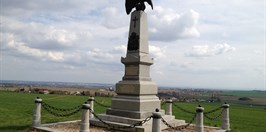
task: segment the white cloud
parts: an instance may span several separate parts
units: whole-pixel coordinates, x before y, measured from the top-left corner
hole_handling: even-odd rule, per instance
[[[62,61],[64,60],[64,54],[61,52],[44,51],[37,49],[31,48],[26,46],[26,44],[22,42],[18,42],[14,40],[10,40],[7,45],[10,48],[17,51],[18,53],[23,55],[32,57],[42,60],[60,61]]]
[[[192,62],[184,62],[183,65],[182,63],[180,67],[183,68],[189,68],[195,64]]]
[[[149,45],[149,49],[152,59],[154,57],[156,59],[160,58],[165,56],[165,51],[159,47],[157,46]]]
[[[100,49],[93,49],[92,51],[88,51],[87,54],[92,58],[96,58],[96,59],[104,61],[105,60],[111,60],[115,57],[113,55],[107,52],[105,52]]]
[[[254,67],[255,72],[256,72],[260,75],[266,76],[266,65],[262,66],[259,66],[255,68]]]
[[[77,38],[76,34],[69,32],[63,29],[57,29],[53,27],[51,27],[50,32],[47,32],[45,38],[45,39],[50,40],[54,40],[58,42],[58,43],[71,44],[71,42],[72,42],[77,39]]]
[[[67,0],[61,0],[55,1],[51,0],[39,1],[25,0],[22,2],[19,0],[5,0],[0,3],[4,6],[1,6],[3,15],[20,16],[30,16],[37,13],[45,14],[50,13],[58,14],[63,15],[67,15],[72,14],[78,11],[81,15],[81,13],[89,12],[98,8],[101,8],[101,6],[107,4],[108,2],[104,0],[90,1],[92,0],[81,0],[77,1]]]
[[[11,18],[3,17],[3,21],[4,21],[1,25],[1,33],[4,34],[12,34],[14,38],[16,41],[25,43],[28,47],[39,49],[54,50],[61,50],[67,48],[73,47],[76,41],[80,40],[82,38],[87,37],[87,39],[90,39],[89,35],[85,36],[85,35],[81,33],[77,33],[77,31],[74,31],[70,29],[64,28],[57,28],[51,25],[48,25],[40,23],[32,22],[28,23],[23,21],[16,20]],[[5,45],[6,43],[7,42],[2,43]]]
[[[211,57],[217,55],[223,54],[224,53],[231,52],[236,50],[236,48],[229,45],[225,43],[223,44],[218,44],[213,47],[211,47],[208,45],[197,45],[193,46],[191,50],[185,53],[185,56],[188,57]]]
[[[121,11],[114,7],[110,7],[108,8],[107,8],[102,11],[103,21],[103,25],[108,28],[115,29],[115,28],[119,28],[127,26],[127,17],[123,14],[120,12],[118,11]]]
[[[199,30],[198,32],[197,26],[199,18],[199,13],[193,10],[190,10],[190,11],[180,15],[175,11],[171,9],[166,9],[159,6],[155,7],[154,11],[150,13],[149,18],[149,22],[151,23],[150,28],[150,36],[151,40],[164,41],[174,41],[178,39],[184,38],[188,38],[199,37],[200,35]]]
[[[112,49],[111,53],[118,54],[126,54],[127,47],[125,45],[121,45],[119,46],[115,46],[113,50]]]
[[[104,66],[99,66],[102,65],[107,65],[105,66],[115,65],[119,64],[119,60],[121,56],[125,54],[125,51],[126,47],[122,45],[118,46],[116,46],[110,49],[106,50],[101,49],[97,48],[94,48],[86,52],[82,51],[77,51],[73,53],[70,53],[67,55],[65,63],[66,63],[73,66],[79,66],[94,65],[96,64],[98,68]]]
[[[263,53],[263,51],[259,50],[254,50],[254,53],[258,55],[262,55]]]

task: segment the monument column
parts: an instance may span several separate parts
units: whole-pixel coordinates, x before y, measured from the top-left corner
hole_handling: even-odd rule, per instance
[[[148,37],[147,14],[143,11],[135,11],[131,13],[131,18],[127,48],[127,53],[125,58],[122,56],[121,61],[125,66],[125,72],[124,76],[121,81],[116,84],[116,92],[118,95],[112,99],[112,104],[111,108],[107,110],[107,114],[112,115],[138,119],[142,119],[150,116],[155,109],[160,109],[160,100],[156,95],[158,91],[157,86],[150,78],[150,67],[153,63],[153,60],[150,58],[149,53]]]

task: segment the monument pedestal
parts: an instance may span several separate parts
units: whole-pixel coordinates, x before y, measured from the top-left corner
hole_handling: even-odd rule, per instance
[[[165,115],[164,110],[160,110],[161,108],[161,102],[157,96],[158,90],[157,86],[150,77],[150,67],[153,63],[153,60],[149,56],[148,38],[147,17],[146,13],[142,11],[135,11],[131,14],[131,18],[127,50],[127,54],[125,58],[121,57],[121,61],[125,66],[125,74],[122,80],[116,84],[116,90],[117,96],[112,99],[112,103],[111,108],[107,109],[106,114],[99,115],[99,118],[108,123],[119,126],[129,126],[136,123],[142,121],[148,117],[151,116],[155,109],[159,109],[163,118],[168,122],[172,122],[176,125],[184,125],[186,121],[180,120],[175,120],[175,116]],[[123,131],[146,132],[152,131],[152,120],[141,126]],[[90,121],[92,125],[104,126],[103,123],[96,119],[91,119]],[[167,128],[163,123],[161,129]]]

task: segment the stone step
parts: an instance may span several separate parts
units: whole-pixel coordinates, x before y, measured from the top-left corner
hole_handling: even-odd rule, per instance
[[[128,126],[132,125],[133,124],[137,123],[140,121],[145,120],[143,119],[135,119],[123,117],[116,116],[110,115],[109,115],[102,114],[98,115],[100,119],[109,124],[115,127]],[[132,128],[130,129],[128,128],[124,130],[123,128],[122,131],[137,132],[148,132],[152,130],[152,119],[150,120],[141,126],[137,126],[136,128]],[[179,120],[175,119],[175,116],[167,115],[162,115],[163,119],[173,126],[175,126],[186,125],[186,124],[184,120]],[[99,120],[95,118],[91,118],[93,119],[90,119],[90,123],[95,126],[106,127],[108,126],[106,125]],[[161,128],[162,130],[167,128],[167,126],[161,122]]]
[[[145,119],[136,119],[124,117],[111,115],[101,114],[100,114],[97,116],[101,119],[105,121],[116,122],[126,124],[130,124],[139,123],[137,122],[141,121]]]
[[[115,128],[119,129],[121,131],[131,132],[135,132],[136,129],[134,128],[126,128],[122,129],[121,127],[126,127],[130,125],[128,124],[127,124],[115,122],[108,121],[104,120],[104,122],[109,124]],[[94,126],[103,127],[108,128],[108,125],[105,124],[98,120],[94,118],[92,119],[90,119],[90,124]]]

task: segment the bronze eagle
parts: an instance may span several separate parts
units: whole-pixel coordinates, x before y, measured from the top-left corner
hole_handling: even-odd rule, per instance
[[[129,15],[133,8],[136,8],[136,10],[142,10],[144,11],[146,7],[145,6],[144,2],[147,2],[151,7],[153,10],[153,5],[152,0],[126,0],[125,3],[126,11],[127,15],[128,13]]]

